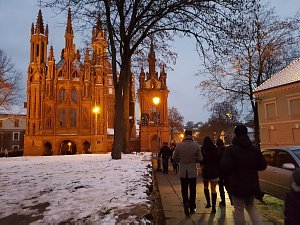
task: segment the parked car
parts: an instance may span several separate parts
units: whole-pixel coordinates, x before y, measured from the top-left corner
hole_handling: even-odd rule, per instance
[[[265,148],[261,150],[267,162],[267,168],[263,171],[259,171],[259,180],[262,193],[263,192],[284,200],[286,195],[290,188],[292,180],[292,173],[296,168],[300,167],[300,146],[285,146],[279,147],[275,146],[277,147]]]

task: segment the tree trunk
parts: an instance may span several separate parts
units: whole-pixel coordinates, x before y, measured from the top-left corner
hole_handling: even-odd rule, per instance
[[[258,108],[257,103],[253,103],[254,120],[254,134],[255,142],[258,147],[260,147],[260,138],[259,127],[259,123]]]
[[[123,94],[124,100],[124,125],[125,131],[123,151],[127,154],[131,152],[130,149],[130,133],[131,133],[129,117],[130,116],[129,111],[131,89],[131,82],[132,76],[131,78],[130,63],[128,62],[126,62],[128,66],[126,67],[124,72],[126,73],[124,85],[124,96]]]
[[[115,91],[115,109],[114,128],[114,141],[111,155],[112,157],[112,159],[121,159],[122,148],[123,144],[124,136],[125,129],[124,131],[123,108],[123,102],[122,89],[119,85],[118,87]]]

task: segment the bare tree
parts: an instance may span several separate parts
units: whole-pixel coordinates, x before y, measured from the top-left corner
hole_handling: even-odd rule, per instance
[[[177,108],[173,107],[171,107],[170,109],[169,107],[168,113],[169,125],[171,136],[171,141],[175,140],[174,139],[174,133],[177,132],[182,132],[183,130],[183,123],[184,118],[179,112]]]
[[[116,100],[115,105],[115,122],[114,143],[112,153],[112,159],[120,159],[123,148],[127,153],[129,138],[129,108],[131,84],[131,70],[133,63],[133,56],[143,50],[143,46],[149,44],[152,40],[154,44],[170,41],[174,35],[181,34],[195,37],[199,48],[205,55],[204,46],[212,46],[215,38],[212,31],[223,28],[221,25],[224,20],[231,19],[229,13],[231,9],[236,10],[242,0],[225,0],[221,1],[215,0],[146,0],[142,1],[138,0],[126,0],[122,1],[114,0],[48,0],[47,6],[54,7],[54,6],[71,7],[76,15],[87,22],[92,21],[96,21],[97,17],[101,16],[104,28],[108,33],[108,45],[110,49]]]
[[[5,53],[1,48],[0,51],[0,103],[0,110],[2,110],[6,111],[6,113],[10,111],[12,107],[18,104],[19,104],[20,96],[20,82],[21,74],[20,72],[16,70],[15,65],[12,61]]]
[[[276,71],[287,65],[296,56],[292,50],[299,42],[299,15],[292,18],[286,18],[282,20],[275,14],[274,9],[269,7],[269,5],[261,5],[259,1],[255,1],[236,14],[235,23],[226,24],[225,27],[231,28],[224,32],[219,33],[220,41],[216,43],[218,54],[211,54],[211,58],[205,62],[205,70],[198,73],[201,75],[206,74],[208,77],[199,84],[203,94],[208,97],[208,102],[214,103],[215,99],[223,100],[227,99],[234,103],[238,102],[243,106],[250,106],[249,109],[253,117],[256,143],[260,144],[259,135],[259,127],[257,103],[252,91],[258,86],[272,75]]]

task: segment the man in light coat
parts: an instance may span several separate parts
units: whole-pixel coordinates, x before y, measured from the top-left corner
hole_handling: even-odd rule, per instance
[[[196,205],[196,187],[197,169],[196,164],[203,160],[202,153],[201,155],[200,145],[193,141],[192,134],[192,130],[185,130],[185,136],[182,142],[178,143],[175,148],[173,155],[173,160],[179,164],[179,175],[181,183],[181,191],[183,200],[184,212],[186,216],[195,213]],[[190,197],[188,194],[188,188],[190,191]]]

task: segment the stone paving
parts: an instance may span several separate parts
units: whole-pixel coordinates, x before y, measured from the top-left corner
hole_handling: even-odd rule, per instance
[[[223,225],[227,224],[230,225],[234,224],[233,219],[233,206],[231,206],[227,193],[226,196],[226,207],[219,207],[220,198],[217,199],[217,211],[214,215],[210,213],[211,209],[206,209],[205,207],[206,201],[203,192],[203,183],[200,177],[197,182],[197,195],[196,202],[197,208],[195,214],[191,215],[191,217],[186,217],[183,211],[181,194],[180,183],[179,177],[173,172],[169,172],[169,174],[165,174],[161,172],[156,172],[156,177],[158,184],[159,189],[162,203],[167,225],[171,225],[208,224],[214,224]],[[279,207],[279,212],[275,213],[278,218],[274,218],[268,214],[273,210],[264,205],[256,201],[257,209],[259,213],[261,219],[262,225],[283,225],[283,219],[282,208]],[[246,225],[251,224],[248,214],[245,211],[246,221]],[[282,206],[282,201],[278,200],[280,206]],[[260,213],[262,209],[263,213]],[[276,198],[271,197],[272,199]]]

